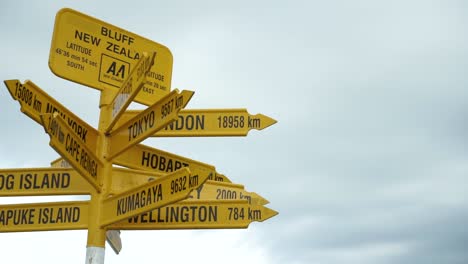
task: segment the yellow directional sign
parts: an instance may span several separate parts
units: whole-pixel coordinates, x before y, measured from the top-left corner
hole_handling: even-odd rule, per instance
[[[95,154],[93,150],[90,150],[86,144],[82,144],[80,140],[73,131],[71,131],[69,127],[60,115],[56,114],[45,114],[41,116],[44,128],[50,137],[50,146],[53,148],[68,162],[90,183],[95,187],[98,192],[102,188],[98,185],[97,180],[98,174],[102,171],[103,163]]]
[[[202,176],[207,175],[209,180],[214,180],[227,182],[231,182],[228,178],[223,175],[217,174],[214,166],[180,156],[154,148],[141,144],[137,144],[124,152],[113,160],[113,163],[122,166],[138,170],[155,171],[165,173],[169,173],[174,171],[183,167],[189,167],[193,175],[198,175]]]
[[[40,116],[41,114],[58,112],[77,136],[91,149],[95,150],[96,148],[98,136],[98,131],[83,121],[77,116],[41,89],[31,81],[27,81],[22,85],[19,80],[6,80],[4,82],[8,89],[12,97],[20,103],[22,112],[38,123],[42,125]]]
[[[17,169],[0,169],[0,196],[22,196],[45,195],[70,195],[89,194],[92,190],[91,186],[83,178],[79,173],[72,169],[66,168],[19,168]]]
[[[111,224],[172,203],[185,199],[193,189],[197,188],[206,181],[207,177],[203,178],[196,176],[191,176],[189,168],[182,168],[177,171],[161,178],[151,181],[143,185],[138,187],[113,196],[103,201],[101,222],[101,226],[106,226]]]
[[[195,92],[184,90],[180,92],[176,89],[166,96],[126,122],[121,125],[110,133],[110,153],[107,159],[110,160],[132,146],[140,142],[164,127],[169,123],[175,120],[179,111],[184,108]]]
[[[156,54],[154,51],[150,57],[144,52],[142,56],[138,62],[124,82],[112,101],[109,105],[112,112],[112,120],[107,129],[107,132],[109,132],[120,117],[124,112],[128,106],[139,92],[145,83],[146,79],[146,75],[154,63],[154,58]]]
[[[253,192],[248,192],[245,190],[243,185],[216,181],[212,180],[208,180],[202,185],[193,191],[187,198],[187,200],[236,200],[243,199],[247,200],[249,204],[260,205],[265,205],[269,203],[265,198]],[[113,167],[112,172],[112,184],[110,194],[114,194],[128,190],[128,189],[136,187],[164,176],[167,174],[145,171]],[[193,172],[191,176],[195,175]]]
[[[276,123],[277,121],[269,117],[262,114],[250,115],[246,109],[184,109],[179,112],[177,120],[171,123],[151,136],[157,137],[201,137],[224,136],[246,136],[251,129],[262,130]],[[137,110],[129,110],[121,117],[121,123],[129,119],[141,112]]]
[[[262,222],[278,214],[277,212],[264,206],[254,205],[249,205],[246,200],[229,200],[225,201],[184,201],[157,209],[125,220],[114,224],[108,227],[110,229],[133,230],[176,229],[210,229],[247,228],[250,223],[255,221]]]
[[[248,204],[259,205],[264,205],[270,203],[266,199],[255,193],[246,191],[243,185],[230,183],[221,182],[213,181],[209,180],[204,184],[191,193],[187,200],[206,200],[204,201],[213,200],[247,200]]]
[[[16,232],[39,231],[68,230],[86,229],[88,225],[88,202],[84,201],[80,201],[78,202],[54,202],[46,203],[22,204],[0,205],[0,232]]]
[[[171,88],[173,58],[169,49],[160,44],[74,10],[65,8],[59,11],[56,16],[55,24],[49,58],[49,66],[53,73],[60,77],[100,90],[109,89],[119,89],[126,78],[141,57],[143,52],[156,52],[156,58],[155,63],[147,75],[146,83],[141,91],[134,100],[143,104],[151,105],[169,92]]]

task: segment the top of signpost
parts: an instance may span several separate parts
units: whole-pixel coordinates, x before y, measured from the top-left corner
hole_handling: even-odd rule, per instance
[[[147,75],[147,80],[143,88],[134,100],[145,105],[151,105],[159,99],[170,92],[171,85],[173,58],[168,48],[160,44],[97,19],[68,8],[64,8],[57,13],[55,23],[49,58],[49,66],[53,73],[62,78],[88,86],[99,90],[110,89],[117,91],[138,61],[143,52],[156,52],[154,64]]]

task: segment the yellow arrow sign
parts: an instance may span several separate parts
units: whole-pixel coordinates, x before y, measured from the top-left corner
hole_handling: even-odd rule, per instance
[[[211,229],[234,228],[247,228],[250,223],[255,221],[262,222],[278,214],[278,212],[263,206],[253,205],[248,205],[247,200],[232,200],[228,201],[185,201],[160,208],[114,224],[108,227],[110,229],[133,230],[175,229]]]
[[[265,205],[269,203],[265,198],[253,192],[249,192],[245,190],[243,185],[237,184],[213,181],[214,180],[208,180],[202,185],[196,189],[188,196],[187,200],[236,200],[243,199],[247,200],[249,204],[261,205]],[[145,171],[117,168],[113,168],[112,173],[112,184],[110,193],[113,194],[118,193],[143,184],[163,176],[164,175],[159,175]]]
[[[88,221],[88,202],[82,201],[77,202],[56,202],[46,203],[22,204],[0,205],[0,232],[16,232],[39,231],[68,230],[86,229]]]
[[[49,57],[49,66],[53,73],[60,77],[100,90],[109,89],[119,89],[126,78],[141,57],[143,52],[156,52],[156,58],[155,63],[147,75],[147,80],[141,92],[134,99],[142,104],[151,105],[169,92],[171,88],[171,83],[173,59],[171,52],[168,48],[160,44],[71,9],[61,9],[56,16],[52,42]]]
[[[103,162],[95,155],[94,151],[90,150],[86,144],[82,144],[80,140],[59,115],[45,114],[41,116],[44,128],[50,137],[50,146],[53,148],[85,178],[91,185],[95,187],[98,192],[102,188],[98,185],[97,180],[98,176],[102,170],[103,166]]]
[[[16,169],[0,169],[0,196],[22,196],[45,195],[70,195],[89,194],[92,190],[91,186],[83,178],[79,173],[72,169],[58,168],[18,168]]]
[[[193,192],[191,194],[187,200],[206,200],[204,201],[213,200],[247,200],[248,204],[257,205],[264,205],[269,203],[268,200],[253,192],[248,192],[245,190],[243,185],[230,183],[220,182],[210,180],[198,188]]]
[[[108,133],[112,128],[117,121],[124,112],[128,106],[133,100],[145,83],[146,79],[146,75],[154,63],[154,58],[156,54],[153,52],[150,58],[145,52],[124,82],[112,101],[109,105],[112,112],[112,120],[109,125],[106,131]]]
[[[6,80],[4,82],[8,89],[12,97],[20,103],[22,112],[41,125],[42,125],[40,117],[41,114],[58,112],[62,118],[66,121],[69,126],[78,137],[82,141],[91,149],[95,150],[97,145],[98,131],[89,125],[41,89],[31,81],[27,81],[22,85],[19,80]]]
[[[113,196],[105,200],[102,207],[103,211],[101,219],[101,226],[106,226],[111,224],[140,214],[178,201],[185,199],[193,189],[197,188],[206,181],[207,177],[191,176],[189,168],[183,168],[175,172],[150,182],[138,187]]]
[[[195,92],[184,90],[179,93],[177,88],[166,96],[136,116],[121,125],[110,133],[110,153],[107,159],[110,160],[132,146],[142,141],[159,130],[165,127],[169,123],[175,120],[179,111],[184,108]]]
[[[201,137],[224,136],[246,136],[251,129],[262,130],[276,123],[277,121],[269,117],[262,114],[250,115],[246,109],[184,109],[179,112],[177,120],[171,123],[161,130],[152,135],[155,137]],[[121,123],[129,119],[141,112],[137,110],[129,110],[121,117]]]
[[[211,180],[207,180],[203,185],[196,189],[188,196],[187,200],[234,200],[243,199],[247,200],[249,204],[264,205],[270,202],[254,192],[248,192],[245,190],[243,185],[230,183],[220,182]],[[164,176],[165,174],[146,171],[129,169],[114,167],[112,170],[112,184],[110,194],[114,194],[128,190],[128,189],[136,187]],[[191,176],[195,175],[193,172]]]
[[[126,167],[139,170],[154,171],[165,173],[172,172],[183,167],[189,167],[193,175],[201,175],[199,176],[208,175],[208,180],[216,180],[220,181],[231,182],[228,178],[223,175],[217,174],[214,166],[190,159],[157,149],[141,144],[137,144],[124,152],[113,160],[115,164]]]

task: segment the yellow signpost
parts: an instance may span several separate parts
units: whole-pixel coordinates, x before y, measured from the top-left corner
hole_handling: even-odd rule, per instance
[[[57,202],[26,204],[0,205],[0,232],[20,232],[88,229],[86,264],[104,264],[105,237],[117,254],[122,247],[119,230],[160,229],[180,229],[245,228],[253,221],[265,221],[278,213],[264,206],[268,201],[256,193],[246,191],[243,185],[233,183],[224,175],[217,173],[214,166],[143,145],[139,143],[149,137],[190,136],[245,136],[252,129],[263,129],[275,123],[274,119],[261,114],[251,115],[244,109],[183,110],[195,92],[189,91],[170,90],[172,70],[172,56],[169,49],[157,43],[70,9],[62,9],[57,13],[49,59],[49,66],[56,75],[100,90],[100,112],[98,129],[93,128],[41,89],[31,81],[8,80],[4,81],[13,99],[19,102],[23,113],[43,126],[50,138],[49,145],[62,156],[51,163],[52,168],[30,168],[0,169],[0,196],[76,195],[89,194],[90,201]],[[148,106],[144,111],[125,111],[133,100]]]
[[[90,185],[76,170],[67,168],[19,168],[17,169],[0,169],[0,196],[26,196],[49,195],[72,195],[89,194],[93,191]]]
[[[72,202],[57,202],[26,204],[22,204],[0,205],[0,232],[15,232],[38,231],[69,230],[86,229],[88,226],[88,201],[74,201]]]
[[[100,90],[108,89],[115,91],[121,87],[124,80],[141,57],[143,52],[156,52],[156,57],[154,65],[148,73],[146,82],[141,92],[134,99],[141,104],[151,105],[165,95],[170,92],[171,85],[173,58],[169,49],[160,44],[110,24],[71,9],[66,8],[60,10],[56,16],[49,58],[49,66],[53,73],[60,77]]]
[[[17,100],[20,104],[22,112],[41,125],[42,125],[40,116],[41,114],[58,112],[74,132],[80,139],[83,142],[91,149],[96,150],[97,140],[99,135],[98,131],[89,125],[72,112],[53,98],[31,81],[27,80],[23,84],[18,80],[6,80],[4,82],[14,100]]]
[[[154,137],[202,137],[225,136],[246,136],[251,129],[262,130],[276,123],[277,121],[269,117],[262,114],[250,115],[246,109],[184,109],[180,111],[176,120],[168,125],[163,129],[152,135]],[[122,123],[141,112],[137,110],[126,111],[121,120]]]
[[[278,214],[276,211],[260,205],[249,205],[246,200],[221,200],[219,201],[185,201],[169,205],[129,219],[117,223],[109,226],[110,229],[129,230],[146,230],[169,229],[196,229],[247,228],[252,221],[262,222]]]
[[[140,142],[164,127],[177,118],[177,114],[181,109],[185,107],[195,92],[184,90],[180,92],[176,89],[140,113],[110,132],[110,152],[107,159],[110,160],[132,146]]]

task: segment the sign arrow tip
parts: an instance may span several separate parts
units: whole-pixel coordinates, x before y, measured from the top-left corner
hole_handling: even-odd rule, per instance
[[[182,109],[185,108],[188,103],[194,94],[196,92],[188,90],[184,90],[180,93],[183,94],[184,101],[182,107],[181,107]]]
[[[15,88],[18,82],[19,84],[20,82],[20,81],[16,79],[12,80],[4,80],[4,84],[5,84],[10,94],[13,98],[13,99],[17,100],[16,99],[14,95]]]
[[[279,214],[278,212],[274,210],[267,207],[264,207],[264,210],[265,218],[262,219],[262,222],[275,216]]]
[[[262,114],[258,114],[254,116],[253,117],[254,120],[255,118],[261,120],[260,122],[260,126],[256,129],[261,130],[262,130],[278,122],[274,119],[265,115]]]
[[[269,201],[260,195],[254,192],[252,192],[253,199],[255,199],[255,204],[261,205],[265,205],[270,203]]]

